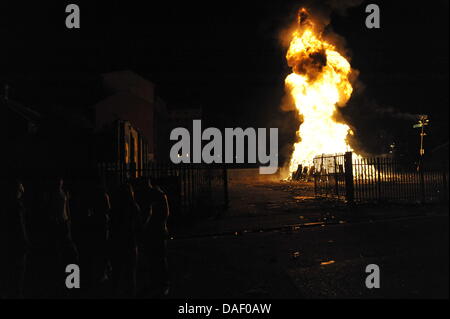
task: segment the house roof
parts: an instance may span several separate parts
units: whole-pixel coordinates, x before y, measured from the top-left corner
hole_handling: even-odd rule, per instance
[[[116,92],[127,92],[143,99],[150,103],[154,102],[154,84],[135,73],[129,70],[122,70],[124,71],[119,71],[108,73],[103,74],[103,81],[106,88]]]
[[[36,112],[36,111],[24,106],[17,102],[10,99],[5,99],[4,97],[0,97],[0,102],[10,110],[26,120],[34,123],[38,122],[41,118],[42,117],[40,113]]]

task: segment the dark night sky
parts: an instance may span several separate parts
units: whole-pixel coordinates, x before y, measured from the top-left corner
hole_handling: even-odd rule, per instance
[[[301,1],[259,1],[159,2],[157,1],[74,1],[81,7],[81,30],[69,30],[65,28],[65,6],[72,2],[62,1],[58,4],[46,1],[27,2],[17,5],[17,1],[2,1],[0,5],[0,35],[2,42],[0,57],[0,82],[11,83],[16,98],[38,105],[54,99],[61,101],[69,99],[62,93],[47,92],[73,79],[95,77],[98,73],[128,68],[152,80],[157,84],[158,92],[170,105],[201,105],[212,123],[225,126],[280,126],[281,144],[293,138],[298,124],[292,114],[281,112],[279,107],[284,93],[283,80],[289,71],[284,60],[285,51],[277,38],[281,30],[290,24]],[[331,14],[331,24],[334,31],[347,40],[346,46],[351,52],[352,66],[360,72],[360,80],[366,89],[357,92],[343,112],[369,150],[379,152],[380,133],[388,144],[391,139],[405,145],[415,136],[411,121],[400,120],[398,114],[393,117],[383,110],[394,108],[400,112],[429,114],[433,120],[429,138],[431,144],[436,145],[448,141],[448,1],[370,1],[349,9],[346,15]],[[365,29],[365,6],[369,3],[378,3],[381,9],[381,30]],[[39,94],[23,88],[32,86]]]

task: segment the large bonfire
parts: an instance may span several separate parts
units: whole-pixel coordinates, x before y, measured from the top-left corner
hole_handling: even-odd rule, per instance
[[[289,170],[290,174],[296,171],[299,165],[311,166],[314,157],[321,154],[328,154],[343,153],[351,150],[346,137],[352,133],[348,125],[336,122],[334,117],[337,106],[344,106],[352,94],[353,89],[349,79],[352,67],[345,57],[338,52],[336,47],[323,39],[322,32],[311,19],[309,13],[306,9],[301,9],[298,14],[297,27],[293,33],[289,48],[286,56],[288,64],[292,69],[292,73],[285,80],[286,86],[295,101],[295,105],[302,119],[302,123],[297,133],[301,140],[294,145],[294,150],[291,156]]]

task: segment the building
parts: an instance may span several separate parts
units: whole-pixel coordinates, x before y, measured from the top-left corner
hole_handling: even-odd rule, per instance
[[[99,161],[106,160],[114,162],[135,163],[139,166],[150,161],[160,160],[164,157],[165,151],[164,146],[169,142],[169,138],[165,136],[167,119],[167,113],[165,104],[155,93],[155,87],[153,83],[130,71],[120,71],[103,75],[103,84],[108,95],[94,106],[95,126],[99,141],[105,145],[114,145],[112,149],[101,148],[98,153]]]
[[[42,117],[40,113],[9,98],[8,93],[8,87],[6,86],[3,93],[0,97],[0,117],[2,121],[2,141],[4,160],[13,165],[28,165],[27,161],[31,160],[31,155],[29,146],[33,144],[33,140],[38,130]]]
[[[8,95],[8,86],[5,86],[3,94],[0,97],[1,113],[1,117],[4,121],[3,125],[6,130],[8,140],[10,140],[36,133],[41,116],[37,111],[25,106],[18,102],[10,99]]]
[[[98,163],[118,163],[130,165],[133,164],[138,169],[142,169],[149,160],[147,155],[149,154],[147,141],[140,131],[133,127],[129,121],[117,120],[105,126],[96,134],[96,143],[95,147],[96,151],[96,158]]]

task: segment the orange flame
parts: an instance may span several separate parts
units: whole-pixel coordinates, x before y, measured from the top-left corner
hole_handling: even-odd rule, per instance
[[[307,9],[300,9],[298,16],[298,25],[292,36],[286,59],[293,72],[285,80],[285,84],[294,99],[296,107],[303,121],[297,133],[300,138],[300,142],[296,143],[291,157],[289,169],[290,174],[296,171],[299,165],[308,166],[312,165],[314,157],[321,154],[343,153],[351,150],[346,140],[348,134],[352,134],[348,125],[335,122],[334,117],[336,107],[345,105],[352,93],[353,89],[349,79],[351,65],[337,50],[335,46],[327,42],[322,38],[322,34],[316,30],[316,27],[309,17]]]

